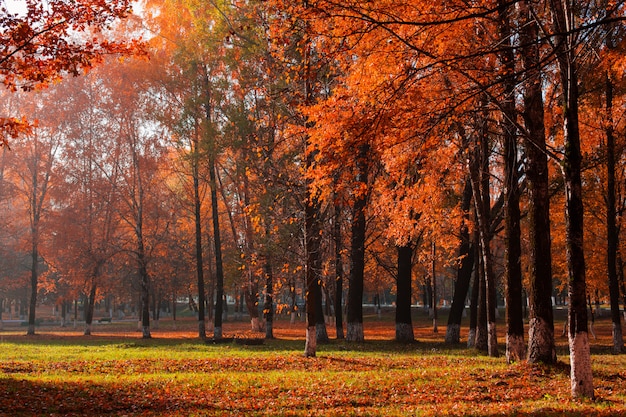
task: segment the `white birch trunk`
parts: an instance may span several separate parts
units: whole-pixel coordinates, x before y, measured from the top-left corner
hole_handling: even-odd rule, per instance
[[[488,322],[488,355],[491,357],[498,357],[499,355],[498,351],[496,327],[496,322]]]
[[[316,326],[309,326],[306,331],[305,352],[305,357],[316,357],[316,344],[317,340],[316,335]]]
[[[570,359],[571,371],[570,377],[571,381],[571,390],[573,398],[594,398],[594,392],[590,353],[589,337],[587,332],[578,332],[573,337],[570,333],[569,338]]]

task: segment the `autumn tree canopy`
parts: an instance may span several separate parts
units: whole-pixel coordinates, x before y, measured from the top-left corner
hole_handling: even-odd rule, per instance
[[[131,38],[116,38],[112,30],[119,20],[128,17],[132,11],[132,2],[128,0],[110,1],[71,1],[57,0],[47,1],[26,0],[22,1],[0,1],[0,79],[5,87],[11,90],[20,89],[26,91],[45,86],[67,75],[77,76],[90,68],[108,54],[129,54],[138,50],[139,43]],[[5,145],[9,137],[14,136],[27,125],[25,120],[3,116],[0,120],[0,139]]]

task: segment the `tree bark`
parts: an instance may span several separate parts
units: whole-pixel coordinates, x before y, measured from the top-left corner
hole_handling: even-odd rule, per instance
[[[606,84],[606,129],[605,127],[606,140],[607,196],[606,200],[607,206],[607,267],[609,286],[610,302],[612,326],[613,346],[612,350],[615,355],[621,353],[624,349],[619,301],[620,295],[619,284],[617,272],[617,255],[619,239],[618,229],[616,223],[617,212],[616,211],[616,197],[615,174],[616,165],[615,160],[615,141],[612,112],[613,104],[613,83],[607,71],[605,78]]]
[[[209,176],[212,213],[213,235],[215,249],[216,285],[216,298],[214,322],[214,339],[222,339],[223,314],[224,306],[224,278],[221,241],[219,219],[219,211],[217,195],[216,166],[214,149],[209,157]]]
[[[323,343],[328,343],[329,339],[326,327],[323,305],[322,300],[322,291],[321,280],[319,277],[314,284],[315,298],[316,329],[316,338],[318,344]]]
[[[484,261],[481,253],[479,253],[478,258],[476,279],[479,281],[478,293],[477,316],[477,321],[475,341],[475,348],[481,351],[488,352],[488,325],[487,302],[487,288],[485,274]]]
[[[433,239],[432,246],[432,260],[431,267],[432,289],[431,307],[432,309],[433,333],[438,333],[438,326],[437,319],[438,321],[437,313],[438,315],[437,306],[437,296],[436,273],[436,244]]]
[[[467,348],[476,348],[476,343],[478,324],[478,315],[479,306],[480,286],[481,278],[480,280],[481,270],[479,252],[480,242],[479,244],[478,230],[475,228],[473,235],[474,246],[470,256],[473,256],[475,266],[474,271],[474,278],[472,284],[472,288],[470,300],[470,319],[467,344]]]
[[[554,26],[557,63],[562,87],[562,102],[564,117],[563,133],[564,137],[564,157],[561,164],[564,177],[566,200],[566,254],[569,280],[568,285],[569,304],[568,309],[568,317],[571,376],[571,391],[573,397],[581,397],[594,398],[594,393],[588,330],[588,321],[586,305],[586,280],[583,238],[584,211],[583,207],[581,174],[582,156],[580,142],[578,103],[579,99],[576,48],[574,36],[575,30],[574,12],[570,0],[550,0],[550,7]]]
[[[192,169],[194,201],[194,210],[195,230],[196,270],[198,294],[198,335],[200,339],[206,340],[205,305],[205,293],[204,270],[203,254],[202,231],[202,220],[201,215],[202,209],[201,204],[199,180],[199,145],[197,140],[194,140],[193,145],[194,146],[192,158]]]
[[[27,335],[35,335],[36,315],[36,311],[38,287],[38,260],[39,256],[38,251],[38,232],[36,227],[34,226],[32,236],[32,244],[31,259],[32,257],[31,273],[30,288],[31,292],[29,306],[29,313]]]
[[[150,299],[150,283],[149,274],[148,274],[143,244],[143,240],[141,240],[139,251],[139,273],[141,281],[141,297],[142,319],[142,336],[145,340],[151,338],[150,325],[150,307],[149,303]]]
[[[485,299],[487,322],[487,349],[489,356],[495,357],[499,356],[497,343],[496,320],[496,298],[495,277],[493,270],[491,248],[491,232],[490,227],[491,219],[489,153],[489,141],[487,129],[487,123],[486,118],[481,121],[479,133],[480,137],[476,137],[470,161],[470,174],[472,185],[473,197],[478,226],[480,243],[480,259],[485,285]],[[482,329],[478,327],[478,336]],[[480,347],[477,340],[477,347]]]
[[[367,200],[367,196],[363,190],[367,184],[368,178],[368,168],[367,155],[369,152],[369,147],[366,143],[359,147],[357,156],[355,186],[357,189],[361,188],[361,192],[357,194],[353,205],[351,245],[351,265],[349,282],[347,322],[347,335],[346,340],[353,342],[364,341],[363,326],[363,314],[362,303],[364,287],[365,249],[366,228],[365,211]]]
[[[316,301],[318,294],[317,290],[318,286],[320,259],[320,253],[319,214],[319,203],[317,198],[312,195],[312,191],[307,183],[307,203],[305,209],[305,218],[306,280],[306,322],[307,329],[306,333],[305,352],[305,357],[315,357],[317,345],[316,318]]]
[[[557,360],[554,337],[554,326],[552,302],[552,271],[550,221],[550,200],[544,117],[544,107],[539,66],[538,27],[529,1],[524,1],[519,4],[523,24],[520,31],[521,50],[520,55],[526,78],[523,91],[523,116],[526,132],[525,140],[526,150],[526,163],[525,172],[529,194],[528,209],[530,253],[529,278],[529,324],[528,359],[530,363],[556,364]]]
[[[454,294],[447,324],[445,342],[448,344],[456,344],[460,343],[460,332],[462,317],[469,288],[474,264],[474,257],[469,234],[469,230],[466,223],[469,219],[468,213],[471,205],[471,199],[472,193],[471,186],[471,182],[467,179],[464,189],[461,205],[464,215],[460,230],[459,255],[459,265],[457,269],[457,278],[455,283]]]
[[[344,273],[343,268],[343,259],[341,250],[342,246],[341,220],[341,208],[338,203],[335,203],[334,209],[335,215],[333,231],[335,246],[335,294],[334,303],[335,317],[336,337],[340,340],[344,339],[343,318],[343,277]]]
[[[498,14],[498,31],[504,46],[499,54],[503,91],[501,102],[502,119],[501,124],[504,143],[504,147],[505,239],[505,275],[506,321],[507,325],[506,342],[506,358],[508,363],[517,362],[525,358],[524,331],[522,301],[522,287],[520,225],[521,216],[519,204],[520,196],[519,190],[517,128],[516,124],[517,116],[515,105],[515,63],[512,42],[511,22],[510,13],[514,8],[507,6],[500,0]]]
[[[87,303],[85,307],[85,324],[84,335],[87,336],[91,335],[95,303],[96,292],[97,290],[96,282],[96,278],[99,273],[99,267],[95,267],[94,274],[91,278],[90,291],[87,299]]]
[[[264,308],[265,320],[266,339],[274,339],[273,330],[274,307],[273,305],[273,274],[272,267],[271,263],[269,259],[269,254],[266,254],[265,266],[264,267],[265,271],[266,285],[266,295]]]
[[[397,291],[396,306],[395,323],[396,327],[395,340],[404,343],[409,343],[414,341],[414,335],[411,312],[412,292],[412,268],[413,248],[410,243],[401,246],[397,246]]]

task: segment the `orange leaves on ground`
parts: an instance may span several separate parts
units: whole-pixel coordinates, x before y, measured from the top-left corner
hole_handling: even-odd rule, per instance
[[[411,354],[397,352],[392,354],[362,354],[331,352],[307,359],[296,353],[251,354],[248,358],[226,353],[220,358],[193,360],[158,359],[56,363],[36,363],[26,366],[16,362],[3,364],[2,371],[6,376],[0,380],[0,410],[12,410],[16,414],[88,415],[94,412],[122,415],[215,415],[226,414],[251,415],[329,415],[368,414],[403,415],[419,413],[425,415],[505,415],[517,412],[559,414],[569,410],[592,415],[609,415],[626,411],[614,400],[625,393],[623,387],[610,378],[623,380],[626,375],[599,375],[602,385],[611,385],[611,392],[604,390],[605,402],[602,407],[569,401],[567,388],[568,370],[566,365],[554,368],[521,364],[505,367],[499,363],[479,358],[458,357],[417,350]],[[50,375],[67,375],[65,383],[40,382],[36,377]],[[99,374],[115,375],[115,379],[98,379]],[[87,376],[76,380],[78,374]]]

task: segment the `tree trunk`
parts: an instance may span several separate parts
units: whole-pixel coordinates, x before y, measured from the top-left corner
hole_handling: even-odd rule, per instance
[[[335,215],[333,227],[333,236],[335,244],[335,295],[334,302],[335,318],[336,336],[338,340],[344,339],[343,318],[343,274],[344,276],[342,255],[341,251],[342,247],[341,218],[341,208],[338,203],[335,202],[334,209]]]
[[[196,254],[195,258],[198,294],[198,337],[202,340],[206,340],[205,305],[205,293],[204,270],[203,254],[202,231],[202,221],[201,214],[202,210],[199,183],[199,163],[198,146],[197,139],[192,146],[194,146],[192,158],[192,171],[194,199],[195,240],[195,246]]]
[[[218,340],[222,338],[223,313],[224,307],[224,277],[222,257],[222,251],[219,220],[219,211],[217,195],[217,183],[216,178],[217,174],[216,169],[215,150],[214,148],[209,156],[209,177],[212,212],[213,235],[215,251],[216,293],[215,301],[214,332],[214,339]]]
[[[95,303],[96,292],[97,290],[96,281],[96,277],[99,273],[99,269],[97,266],[94,271],[94,276],[92,276],[90,290],[85,308],[85,324],[84,335],[87,336],[91,335]]]
[[[173,327],[175,331],[177,327],[177,325],[176,327],[177,315],[177,296],[176,291],[174,291],[172,297],[172,313]]]
[[[523,117],[526,130],[526,164],[525,171],[529,196],[528,220],[529,226],[530,259],[529,270],[529,324],[528,359],[530,363],[556,364],[557,360],[554,337],[554,326],[552,300],[552,275],[549,184],[544,119],[544,107],[541,83],[541,75],[538,69],[540,60],[539,51],[537,43],[538,29],[529,1],[522,1],[520,5],[520,11],[523,22],[520,33],[520,43],[525,46],[521,48],[520,55],[526,76],[523,92],[523,100],[524,106]]]
[[[244,288],[244,296],[246,307],[250,316],[251,322],[251,330],[258,332],[261,328],[259,320],[258,301],[258,289],[255,281],[254,283],[250,280]]]
[[[612,327],[613,345],[612,350],[614,354],[620,354],[624,349],[621,322],[621,318],[619,302],[620,294],[617,270],[617,256],[619,235],[616,220],[617,215],[616,210],[615,161],[615,140],[613,128],[613,119],[612,115],[613,99],[613,85],[610,77],[607,71],[606,76],[606,126],[605,130],[607,142],[606,146],[607,188],[607,260],[608,264],[607,267],[609,286]]]
[[[473,249],[470,255],[473,257],[475,266],[474,271],[474,279],[472,284],[472,288],[470,300],[470,319],[468,335],[467,348],[476,348],[476,340],[478,325],[478,317],[480,289],[481,279],[480,281],[481,270],[479,254],[479,246],[480,246],[478,234],[478,231],[475,227],[473,234],[473,240],[474,242]]]
[[[401,246],[397,246],[397,293],[395,323],[396,329],[395,340],[399,342],[407,343],[415,341],[414,336],[411,311],[412,293],[412,284],[411,280],[413,249],[410,243]]]
[[[495,276],[493,272],[492,257],[490,244],[492,239],[490,227],[491,219],[489,153],[489,142],[486,117],[481,121],[479,133],[481,137],[476,137],[469,165],[475,211],[477,219],[480,243],[480,256],[483,276],[485,283],[485,296],[487,323],[487,349],[489,356],[498,357],[496,322],[496,299]],[[483,330],[479,326],[477,335]],[[477,339],[477,347],[480,347]],[[479,324],[481,317],[479,313]]]
[[[32,241],[32,250],[31,255],[32,258],[30,288],[31,292],[29,306],[29,314],[27,335],[35,335],[36,315],[36,311],[38,287],[38,232],[36,228],[33,228]]]
[[[516,124],[517,116],[515,105],[515,96],[516,81],[512,76],[515,72],[515,59],[512,47],[511,19],[510,14],[513,9],[499,0],[498,19],[498,29],[500,38],[505,46],[498,55],[502,67],[503,77],[503,95],[501,99],[501,108],[503,119],[501,123],[504,145],[504,175],[505,243],[505,257],[504,261],[505,273],[506,322],[507,326],[506,339],[506,358],[508,363],[517,362],[525,358],[524,332],[522,300],[522,286],[520,224],[521,217],[519,204],[520,194],[519,190],[517,128]]]
[[[307,329],[306,333],[305,352],[305,357],[315,357],[317,344],[316,317],[316,311],[317,305],[319,272],[320,262],[320,252],[319,217],[319,204],[317,198],[311,194],[309,186],[307,184],[307,204],[305,208],[305,230],[306,258],[306,322]]]
[[[322,299],[322,289],[319,278],[314,285],[315,297],[315,303],[316,325],[316,338],[318,344],[323,343],[329,343],[329,338],[327,332],[326,326],[323,306]]]
[[[353,342],[364,341],[363,326],[363,312],[362,305],[364,286],[365,250],[366,227],[365,214],[365,210],[367,199],[364,190],[360,193],[356,195],[353,207],[351,245],[351,264],[348,295],[347,330],[347,335],[346,340]],[[367,155],[369,151],[368,144],[359,146],[356,169],[355,188],[367,185],[368,170]]]
[[[586,305],[586,281],[583,236],[584,211],[583,206],[581,172],[582,159],[579,130],[577,61],[574,34],[576,29],[574,15],[570,2],[565,0],[550,0],[550,7],[554,23],[556,54],[562,89],[562,102],[564,117],[563,133],[564,137],[564,157],[561,164],[564,176],[566,199],[566,254],[569,278],[568,291],[570,302],[568,308],[568,317],[572,396],[594,398],[594,393],[588,330],[588,321]]]
[[[436,273],[436,244],[433,239],[432,246],[432,260],[431,267],[432,289],[431,307],[432,309],[433,333],[438,333],[437,313],[437,296]]]
[[[274,339],[273,330],[273,319],[274,315],[273,298],[273,273],[271,263],[269,259],[269,254],[266,254],[265,266],[264,267],[265,271],[266,285],[266,295],[264,309],[265,317],[265,321],[266,339]]]
[[[479,261],[477,267],[478,272],[476,277],[479,281],[478,301],[477,310],[477,323],[475,341],[475,348],[481,351],[488,352],[488,325],[487,302],[487,289],[485,276],[485,272],[483,264],[484,260],[481,254],[477,257]]]
[[[140,264],[139,269],[139,274],[141,278],[141,292],[142,336],[145,340],[151,338],[150,325],[150,313],[149,311],[150,307],[149,303],[150,293],[150,284],[149,275],[147,271],[145,256],[143,253],[143,246],[142,244],[139,261]]]
[[[470,208],[472,191],[471,188],[471,182],[468,180],[465,185],[461,205],[464,214],[464,218],[460,228],[459,257],[459,265],[457,269],[457,278],[455,284],[453,300],[450,310],[447,324],[445,342],[448,344],[456,344],[460,343],[460,332],[462,317],[469,288],[474,264],[474,257],[469,234],[469,230],[465,222],[469,219],[468,212]]]

